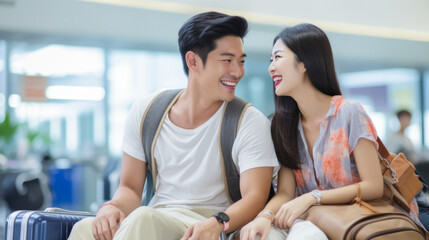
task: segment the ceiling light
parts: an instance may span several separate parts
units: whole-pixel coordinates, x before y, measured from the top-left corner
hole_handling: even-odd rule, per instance
[[[55,86],[49,86],[46,90],[46,95],[48,99],[71,100],[85,100],[98,101],[104,99],[105,93],[104,89],[101,87],[97,87],[75,86],[65,86],[57,85]]]

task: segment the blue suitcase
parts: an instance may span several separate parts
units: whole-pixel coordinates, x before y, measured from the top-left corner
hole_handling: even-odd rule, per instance
[[[5,240],[66,240],[68,237],[74,224],[84,218],[94,216],[96,216],[90,213],[67,211],[59,211],[56,209],[53,211],[37,211],[21,210],[13,212],[7,217],[6,225]]]

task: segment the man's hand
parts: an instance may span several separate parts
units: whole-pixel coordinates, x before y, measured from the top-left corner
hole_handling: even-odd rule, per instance
[[[216,218],[214,217],[210,217],[209,219],[203,222],[197,223],[190,226],[185,233],[181,240],[218,240],[222,231],[223,231],[224,227],[223,223],[218,222]]]
[[[125,215],[120,209],[112,205],[108,205],[101,208],[97,213],[97,215],[92,225],[93,236],[97,240],[111,240],[115,234],[118,229],[119,225],[121,224],[125,217]]]

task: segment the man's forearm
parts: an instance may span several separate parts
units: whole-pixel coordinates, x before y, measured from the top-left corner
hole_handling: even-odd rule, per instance
[[[134,210],[138,207],[141,206],[141,194],[140,196],[134,192],[134,191],[129,188],[123,186],[119,186],[114,195],[111,201],[112,202],[127,216]]]
[[[239,229],[249,222],[253,220],[257,215],[265,206],[267,199],[263,194],[254,192],[256,193],[249,193],[240,200],[235,203],[228,208],[225,212],[227,213],[230,218],[230,226],[227,232],[232,232]]]

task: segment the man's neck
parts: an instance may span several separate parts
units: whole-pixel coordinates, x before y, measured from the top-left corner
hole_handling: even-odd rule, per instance
[[[400,134],[405,135],[405,128],[400,128],[398,132]]]
[[[203,94],[198,91],[194,91],[190,88],[187,88],[181,95],[171,109],[169,113],[169,117],[171,122],[172,122],[177,126],[187,129],[193,129],[201,125],[211,118],[219,109],[223,102],[218,100],[211,99],[209,95]]]

